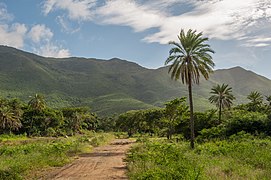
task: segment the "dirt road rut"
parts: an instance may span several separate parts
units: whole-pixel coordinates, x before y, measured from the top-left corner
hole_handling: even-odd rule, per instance
[[[55,171],[44,179],[65,180],[110,180],[114,179],[118,180],[119,179],[123,180],[124,179],[128,179],[126,175],[126,165],[123,160],[125,158],[125,154],[130,147],[133,141],[126,139],[115,139],[112,143],[108,145],[95,148],[92,153],[81,154],[77,160],[72,163],[65,166]]]

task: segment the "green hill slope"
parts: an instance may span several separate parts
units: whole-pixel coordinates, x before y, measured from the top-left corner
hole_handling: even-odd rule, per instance
[[[171,80],[167,72],[167,67],[156,69],[147,69],[138,65],[138,64],[116,58],[109,60],[90,59],[73,57],[60,59],[52,58],[46,58],[5,46],[0,46],[0,92],[2,97],[18,97],[28,102],[30,96],[36,93],[40,93],[45,94],[48,104],[53,107],[76,106],[80,106],[84,105],[91,106],[93,110],[100,114],[106,114],[119,113],[133,109],[140,109],[151,108],[157,106],[162,106],[164,102],[174,98],[187,95],[187,87],[179,82]],[[211,76],[209,81],[202,80],[199,86],[195,85],[193,89],[196,109],[201,110],[211,107],[208,101],[209,93],[212,86],[217,83],[227,83],[231,85],[239,102],[244,102],[247,94],[253,90],[258,90],[267,95],[271,88],[271,80],[239,67],[235,68],[215,71]]]

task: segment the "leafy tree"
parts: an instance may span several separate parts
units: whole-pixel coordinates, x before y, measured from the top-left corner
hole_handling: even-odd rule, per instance
[[[215,103],[217,107],[219,110],[219,122],[220,124],[221,120],[222,109],[229,108],[231,107],[232,103],[232,102],[235,98],[232,93],[232,88],[225,84],[221,84],[223,85],[217,85],[212,88],[210,93],[213,94],[209,99],[209,100],[211,103]]]
[[[170,139],[172,138],[172,134],[174,133],[174,128],[180,123],[180,119],[183,113],[187,112],[188,108],[188,107],[186,104],[186,98],[180,98],[182,99],[177,98],[173,100],[166,103],[165,106],[166,104],[164,115],[165,113],[164,117],[161,118],[161,122],[166,126],[167,134],[167,138]]]
[[[257,91],[253,91],[246,97],[251,101],[248,105],[248,110],[251,111],[256,111],[260,110],[263,102],[263,96]]]
[[[185,33],[183,29],[182,29],[178,37],[179,43],[172,41],[168,43],[175,46],[169,52],[169,56],[164,64],[172,63],[168,71],[171,73],[171,78],[177,80],[181,78],[182,82],[188,85],[189,98],[190,114],[190,123],[191,135],[190,140],[191,148],[194,148],[194,140],[195,136],[194,129],[193,106],[192,93],[192,83],[199,84],[200,74],[202,74],[205,79],[209,79],[209,73],[213,72],[214,63],[210,54],[215,52],[209,47],[211,46],[205,43],[209,39],[202,37],[202,33],[198,33],[190,29]]]
[[[136,112],[138,111],[130,110],[132,111],[128,111],[125,113],[120,114],[118,119],[116,123],[117,128],[121,131],[125,131],[127,132],[129,137],[130,137],[135,133],[138,131],[138,121],[140,121],[140,118],[138,113]]]
[[[61,111],[52,109],[48,107],[42,110],[33,109],[29,107],[30,108],[25,109],[22,118],[22,125],[23,123],[22,131],[26,132],[29,135],[39,136],[42,135],[47,135],[47,129],[50,128],[56,130],[60,128],[60,127],[63,123],[63,116]]]
[[[96,114],[91,113],[89,108],[85,107],[76,107],[74,108],[63,108],[62,111],[65,121],[64,126],[67,129],[65,130],[69,130],[73,131],[70,133],[76,132],[80,132],[81,129],[83,129],[93,130],[97,127],[98,123]]]
[[[231,114],[227,121],[224,124],[225,129],[226,131],[226,135],[229,136],[235,134],[236,134],[241,131],[245,131],[247,133],[253,134],[266,133],[266,131],[268,119],[267,115],[261,112],[255,112],[240,110],[230,111]]]
[[[112,132],[117,130],[116,127],[116,122],[118,117],[117,114],[115,114],[112,116],[105,117],[99,118],[98,119],[98,126],[97,128],[98,130],[102,130],[108,132]]]
[[[149,134],[157,133],[162,127],[161,128],[161,123],[159,123],[160,118],[165,115],[164,114],[164,110],[162,109],[150,109],[146,110],[134,110],[128,111],[125,113],[120,114],[116,122],[116,129],[119,131],[126,131],[130,137],[131,136],[134,135],[133,134],[138,132],[143,133],[151,133]]]

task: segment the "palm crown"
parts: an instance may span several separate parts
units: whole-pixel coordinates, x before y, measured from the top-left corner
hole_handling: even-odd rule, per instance
[[[230,108],[232,104],[232,102],[235,98],[232,93],[232,88],[230,87],[228,87],[228,85],[223,84],[221,85],[217,85],[212,88],[210,93],[213,94],[209,99],[209,100],[211,103],[215,103],[217,107],[222,107],[222,109],[226,108]]]
[[[210,45],[204,43],[209,40],[207,38],[203,38],[201,33],[196,34],[196,31],[192,31],[191,29],[185,34],[184,30],[181,30],[180,34],[178,37],[180,44],[172,41],[168,43],[171,44],[175,46],[175,47],[171,49],[169,53],[170,55],[167,59],[165,63],[166,65],[172,63],[168,71],[171,72],[171,78],[177,80],[181,75],[182,82],[188,84],[190,79],[197,84],[199,83],[200,74],[202,74],[206,80],[209,78],[209,73],[213,71],[214,63],[210,54],[215,52],[210,48]]]

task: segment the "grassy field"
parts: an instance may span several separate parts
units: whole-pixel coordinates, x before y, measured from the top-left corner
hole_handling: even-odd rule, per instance
[[[33,179],[37,178],[42,171],[47,169],[51,167],[63,166],[65,164],[70,162],[77,154],[91,151],[92,147],[105,143],[109,140],[113,138],[113,135],[104,133],[89,133],[83,135],[65,138],[28,138],[24,136],[9,136],[5,135],[0,137],[0,179],[10,180],[23,179]]]
[[[164,140],[145,140],[145,142],[139,144],[131,150],[127,158],[130,179],[164,179],[168,180],[173,179],[201,179],[205,180],[214,179],[253,179],[266,180],[271,179],[271,139],[256,139],[248,135],[249,136],[243,137],[234,136],[228,140],[221,140],[199,144],[198,143],[194,150],[191,150],[188,142],[170,143]]]

